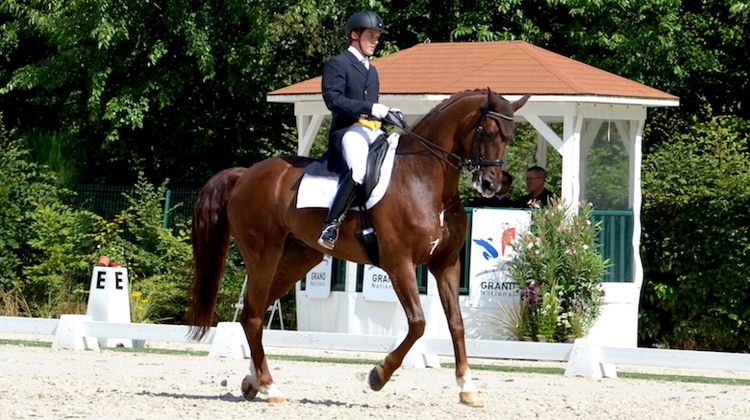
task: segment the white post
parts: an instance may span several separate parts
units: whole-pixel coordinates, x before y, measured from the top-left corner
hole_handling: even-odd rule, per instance
[[[234,322],[218,322],[209,355],[211,357],[223,357],[236,359],[251,358],[251,351],[245,333],[240,323]]]
[[[127,269],[123,267],[95,267],[91,277],[90,292],[87,311],[87,315],[91,317],[93,321],[100,321],[124,323],[130,323],[130,300]],[[115,347],[119,345],[126,347],[132,347],[132,339],[124,339],[101,337],[98,344],[103,347]]]
[[[85,315],[62,315],[59,320],[55,333],[52,345],[53,350],[65,349],[76,350],[91,350],[100,351],[96,338],[88,336],[84,322],[88,321],[92,321],[91,316]]]
[[[599,379],[603,377],[603,371],[600,352],[598,345],[592,340],[588,339],[576,339],[573,345],[565,372],[565,376],[580,376],[590,378]]]
[[[566,116],[564,122],[564,142],[562,148],[562,198],[572,207],[577,208],[580,198],[580,151],[581,133],[583,118],[580,112],[577,117],[570,116]]]

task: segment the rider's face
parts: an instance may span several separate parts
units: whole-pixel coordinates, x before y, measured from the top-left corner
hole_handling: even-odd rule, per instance
[[[353,45],[365,56],[368,57],[373,55],[376,47],[378,45],[381,31],[374,29],[370,29],[366,29],[352,32],[351,36],[354,41]]]

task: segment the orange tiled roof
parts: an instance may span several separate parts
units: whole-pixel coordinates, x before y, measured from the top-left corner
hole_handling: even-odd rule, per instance
[[[380,76],[381,94],[449,94],[465,90],[489,87],[499,94],[568,95],[589,95],[673,100],[678,98],[672,95],[538,47],[523,41],[498,41],[492,42],[418,44],[413,47],[373,60]],[[321,78],[317,77],[273,91],[269,95],[321,94]]]

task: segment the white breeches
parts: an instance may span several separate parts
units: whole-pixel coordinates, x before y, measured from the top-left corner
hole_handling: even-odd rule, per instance
[[[383,131],[379,129],[375,130],[361,124],[354,123],[342,137],[343,156],[348,166],[352,171],[352,177],[355,182],[362,184],[366,172],[367,158],[369,151],[369,145],[376,140]]]

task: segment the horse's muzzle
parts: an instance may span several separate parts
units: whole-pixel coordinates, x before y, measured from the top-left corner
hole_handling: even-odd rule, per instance
[[[500,189],[501,183],[499,182],[493,182],[492,180],[485,177],[484,176],[482,171],[478,171],[473,174],[473,187],[485,197],[488,198],[494,196],[496,192]]]

